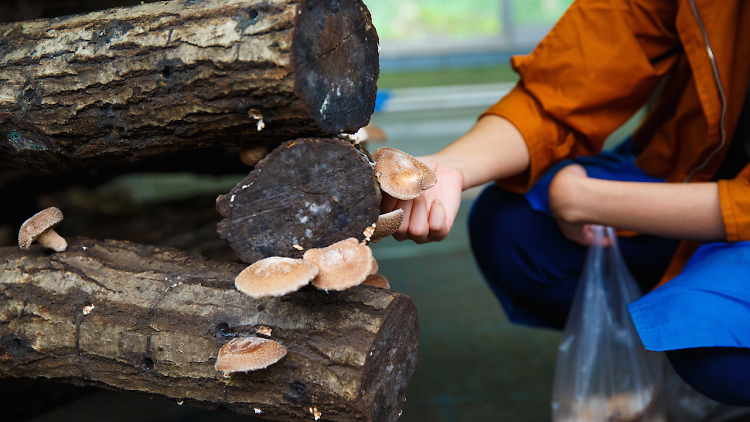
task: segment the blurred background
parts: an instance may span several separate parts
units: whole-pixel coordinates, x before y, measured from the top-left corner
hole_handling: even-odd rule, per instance
[[[373,246],[374,255],[393,289],[411,296],[419,311],[421,334],[418,366],[410,386],[401,421],[453,422],[458,421],[550,421],[550,396],[559,333],[511,325],[475,265],[467,240],[466,219],[471,203],[481,189],[465,191],[462,206],[450,236],[444,242],[422,245],[388,239]],[[365,0],[380,38],[381,48],[378,103],[371,121],[386,132],[388,141],[367,145],[371,151],[385,145],[417,156],[436,152],[469,129],[481,113],[510,90],[517,79],[508,62],[513,54],[528,54],[567,9],[573,0]],[[101,174],[95,170],[81,176],[82,184],[58,192],[51,188],[38,198],[37,209],[55,204],[70,216],[58,231],[64,235],[86,236],[91,227],[97,225],[96,237],[107,237],[183,248],[185,244],[197,245],[191,250],[212,259],[237,259],[214,232],[219,217],[213,209],[214,197],[230,190],[246,173],[220,177],[180,173],[132,174],[98,183]],[[37,422],[71,420],[82,421],[249,421],[249,417],[182,406],[177,403],[131,395],[87,390],[71,404],[32,419]],[[63,0],[52,2],[47,10],[29,9],[22,0],[4,0],[0,9],[0,21],[61,15],[80,12]],[[13,245],[22,212],[0,218],[0,247]],[[618,142],[637,124],[640,114],[611,137],[610,145]],[[25,181],[5,180],[21,188]]]
[[[471,204],[481,188],[465,191],[457,220],[448,238],[442,242],[423,245],[387,239],[373,246],[373,253],[393,288],[410,296],[416,304],[419,312],[421,334],[417,369],[410,385],[401,421],[519,421],[551,421],[550,398],[559,333],[551,331],[511,325],[477,268],[470,250],[466,222]],[[528,54],[553,26],[572,1],[566,0],[366,0],[380,37],[381,47],[378,106],[372,121],[386,132],[388,139],[384,144],[370,144],[370,150],[385,146],[399,149],[416,156],[434,153],[470,129],[479,115],[511,89],[518,79],[508,63],[512,54]]]

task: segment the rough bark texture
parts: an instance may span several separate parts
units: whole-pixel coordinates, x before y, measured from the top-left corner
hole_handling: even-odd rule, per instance
[[[0,22],[11,22],[44,18],[51,18],[74,14],[84,13],[116,7],[137,5],[141,3],[141,0],[3,0],[0,10]],[[157,0],[142,0],[146,3],[151,3]]]
[[[359,0],[340,2],[336,0],[174,0],[55,19],[0,25],[0,166],[14,165],[51,171],[92,165],[101,161],[128,160],[175,151],[221,145],[273,145],[298,137],[353,132],[367,123],[374,109],[378,71],[377,35],[365,5]]]
[[[217,209],[224,218],[217,227],[220,236],[226,240],[244,262],[251,263],[269,256],[301,257],[307,249],[327,246],[350,237],[362,240],[366,228],[377,221],[381,198],[380,191],[368,158],[365,152],[340,139],[326,139],[306,138],[285,143],[273,151],[257,164],[253,171],[231,191],[217,199]]]
[[[157,395],[193,404],[222,408],[275,420],[313,420],[313,413],[319,412],[321,421],[396,421],[405,398],[406,387],[415,367],[419,333],[415,306],[406,295],[363,285],[343,292],[324,293],[310,288],[281,298],[254,300],[234,290],[233,279],[243,266],[237,264],[213,262],[175,250],[122,242],[74,238],[66,252],[50,254],[35,246],[29,252],[16,248],[0,248],[0,377],[40,377]],[[236,336],[254,335],[261,324],[272,328],[271,337],[288,347],[288,355],[271,368],[225,378],[213,368],[219,347]]]

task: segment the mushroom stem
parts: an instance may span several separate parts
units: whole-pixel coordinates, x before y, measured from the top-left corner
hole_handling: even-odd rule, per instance
[[[51,227],[37,237],[37,242],[43,246],[54,250],[57,252],[61,252],[65,251],[68,246],[66,240],[57,233]]]

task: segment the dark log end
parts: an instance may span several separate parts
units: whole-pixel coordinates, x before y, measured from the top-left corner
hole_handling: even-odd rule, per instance
[[[409,321],[408,324],[396,324],[384,323],[383,328],[374,341],[372,349],[365,364],[361,402],[363,409],[369,409],[372,421],[396,421],[400,415],[403,405],[406,400],[407,387],[416,367],[418,353],[418,341],[420,334],[416,306],[409,299],[399,297],[391,307],[393,312],[386,317],[386,321]]]
[[[358,150],[347,142],[337,139],[304,138],[285,143],[265,157],[248,176],[230,192],[217,198],[217,210],[225,218],[217,227],[218,234],[228,242],[244,262],[249,263],[271,256],[282,256],[300,258],[306,249],[324,247],[352,236],[362,241],[364,230],[378,220],[381,195],[370,165]]]
[[[295,88],[309,112],[325,133],[354,133],[369,122],[370,116],[374,112],[379,70],[378,36],[366,6],[360,1],[331,1],[307,2],[301,7],[302,15],[297,22],[292,60],[294,68],[308,71],[295,73]]]

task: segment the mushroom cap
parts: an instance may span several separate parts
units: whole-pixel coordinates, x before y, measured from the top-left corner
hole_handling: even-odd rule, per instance
[[[359,243],[356,238],[349,238],[324,248],[310,249],[304,253],[303,259],[316,265],[319,269],[318,276],[311,281],[319,289],[327,291],[332,290],[340,291],[361,284],[371,272],[373,260],[371,250],[367,245]]]
[[[34,240],[41,234],[48,229],[54,226],[63,220],[63,215],[60,209],[56,207],[50,207],[39,212],[28,219],[23,223],[19,231],[18,240],[19,245],[21,248],[28,249]]]
[[[247,337],[234,339],[222,347],[219,351],[215,365],[215,370],[224,372],[225,376],[230,373],[237,372],[246,372],[265,368],[277,362],[286,355],[287,349],[279,343],[273,340],[257,337]]]
[[[390,285],[387,280],[383,275],[375,273],[368,276],[362,284],[377,287],[386,289],[390,289]]]
[[[265,146],[259,146],[255,147],[249,147],[243,148],[240,152],[240,158],[242,162],[250,166],[254,166],[263,158],[269,153],[269,148]]]
[[[241,292],[255,298],[274,296],[281,296],[295,291],[307,284],[318,274],[318,268],[311,263],[298,259],[279,257],[269,257],[256,262],[243,270],[235,279],[235,286]]]
[[[375,226],[375,230],[370,239],[371,243],[376,243],[386,237],[393,235],[400,227],[404,218],[404,210],[399,208],[388,213],[382,214],[379,216]]]
[[[366,132],[367,136],[367,140],[370,142],[382,142],[387,140],[387,136],[385,132],[379,127],[370,122],[362,129]]]
[[[433,171],[423,163],[410,155],[392,148],[380,148],[372,154],[375,164],[375,171],[382,190],[396,198],[404,200],[413,199],[419,196],[421,190],[425,190],[433,186],[437,181],[437,177]]]

